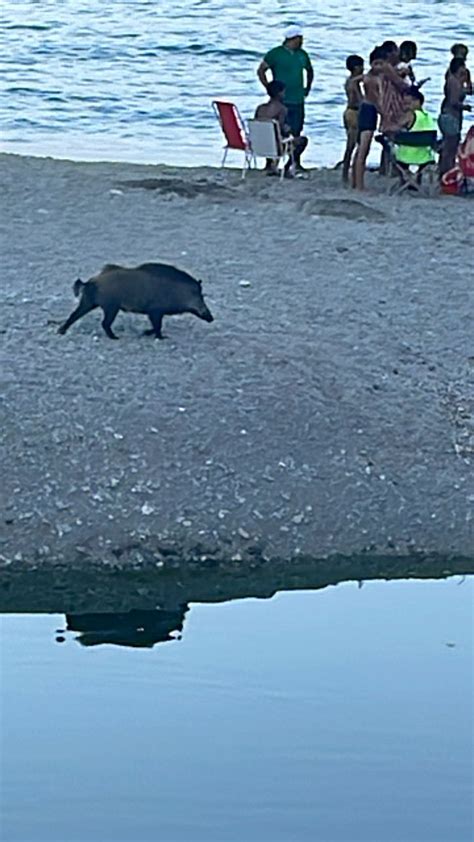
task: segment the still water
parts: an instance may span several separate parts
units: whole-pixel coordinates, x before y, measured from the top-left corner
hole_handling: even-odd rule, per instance
[[[363,0],[250,0],[242,6],[231,0],[176,0],[172,4],[150,0],[3,0],[0,10],[0,102],[1,150],[30,154],[50,154],[59,157],[157,162],[176,164],[219,164],[221,139],[210,104],[213,97],[235,100],[245,117],[251,116],[263,95],[256,77],[256,68],[265,51],[281,42],[284,28],[295,21],[305,25],[306,45],[315,65],[315,85],[307,106],[307,131],[311,141],[306,160],[318,164],[332,164],[340,159],[344,143],[343,123],[345,59],[349,53],[358,53],[367,58],[372,47],[386,39],[415,39],[419,46],[418,76],[432,78],[425,88],[428,110],[436,116],[442,95],[443,77],[450,58],[449,48],[453,42],[473,43],[472,0]]]
[[[472,649],[474,577],[445,580],[349,583],[321,590],[280,593],[268,600],[245,599],[221,604],[183,604],[153,619],[154,612],[143,612],[127,624],[124,615],[2,615],[2,785],[4,842],[177,842],[307,842],[470,842],[473,836],[472,809]]]

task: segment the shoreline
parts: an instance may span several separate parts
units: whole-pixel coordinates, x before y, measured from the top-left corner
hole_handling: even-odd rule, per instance
[[[368,177],[372,192],[361,196],[344,189],[335,170],[309,170],[307,180],[281,184],[253,171],[242,183],[239,170],[70,161],[2,154],[4,199],[2,343],[4,347],[2,421],[5,478],[0,551],[0,570],[87,566],[90,561],[124,569],[160,561],[162,546],[191,563],[216,555],[248,570],[256,556],[275,563],[370,554],[408,558],[419,553],[474,560],[474,405],[473,294],[468,271],[470,247],[459,220],[467,206],[447,196],[432,199],[388,198],[375,174]],[[143,317],[120,314],[116,323],[121,342],[111,343],[102,333],[96,313],[84,318],[63,338],[56,336],[57,324],[72,310],[71,282],[94,274],[106,261],[132,265],[151,260],[170,262],[203,279],[204,292],[217,321],[210,327],[189,316],[165,319],[166,343],[142,339]]]
[[[255,555],[247,565],[213,557],[187,562],[180,557],[162,556],[160,562],[153,561],[130,568],[105,567],[99,563],[33,568],[25,570],[21,564],[15,563],[2,572],[2,586],[0,590],[0,613],[110,613],[135,610],[152,611],[159,609],[172,610],[189,603],[218,603],[247,598],[270,599],[278,593],[305,590],[318,590],[342,584],[357,583],[361,587],[366,581],[437,580],[474,574],[474,559],[419,554],[412,557],[364,555],[352,556],[335,556],[325,559],[301,558],[290,563],[281,559],[264,559]]]
[[[0,143],[0,162],[4,160],[19,159],[23,161],[42,162],[50,161],[59,164],[67,164],[79,167],[118,167],[124,169],[132,168],[142,170],[167,171],[215,174],[220,173],[224,175],[236,175],[240,178],[242,171],[242,155],[239,151],[230,150],[229,155],[235,152],[235,157],[228,160],[223,168],[220,163],[224,146],[218,146],[215,158],[215,163],[198,163],[190,161],[189,163],[169,163],[162,161],[151,161],[101,157],[73,157],[66,155],[58,155],[47,152],[30,153],[3,149]],[[342,162],[343,148],[341,154],[333,165],[310,163],[305,169],[309,174],[339,172]],[[258,173],[263,174],[264,161],[260,158],[258,162]],[[379,151],[378,145],[374,150]],[[256,172],[252,170],[252,175]]]

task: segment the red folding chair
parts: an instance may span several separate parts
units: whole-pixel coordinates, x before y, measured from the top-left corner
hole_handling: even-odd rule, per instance
[[[246,170],[251,166],[253,156],[244,122],[236,106],[231,102],[219,100],[214,100],[212,104],[226,142],[221,166],[224,166],[229,149],[241,150],[244,154],[244,159],[242,171],[242,178],[244,178]]]
[[[457,155],[454,167],[444,174],[441,179],[441,192],[454,195],[465,195],[474,192],[474,126],[470,126],[465,138],[458,146]]]

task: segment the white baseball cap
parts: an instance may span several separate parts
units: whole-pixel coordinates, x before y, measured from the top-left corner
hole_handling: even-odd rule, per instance
[[[284,32],[285,40],[303,36],[303,28],[299,25],[294,24],[287,27]]]

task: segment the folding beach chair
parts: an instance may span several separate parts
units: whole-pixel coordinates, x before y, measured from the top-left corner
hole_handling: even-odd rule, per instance
[[[226,142],[221,165],[223,167],[230,149],[241,151],[244,153],[244,159],[242,171],[242,178],[244,178],[246,171],[251,165],[253,158],[244,121],[241,116],[236,106],[231,102],[219,100],[214,100],[212,103],[214,111],[218,120]]]
[[[254,157],[263,157],[267,159],[273,159],[280,170],[280,178],[284,178],[284,170],[285,158],[290,158],[293,162],[293,137],[285,138],[282,137],[279,123],[275,120],[268,120],[250,119],[248,122],[249,137],[251,150]]]
[[[395,173],[398,177],[398,182],[389,186],[389,195],[400,195],[406,191],[428,197],[438,191],[438,177],[435,156],[427,162],[419,165],[410,165],[397,160],[397,148],[425,149],[437,153],[439,149],[436,129],[427,131],[401,131],[391,136],[383,135],[376,138],[388,152],[390,171]]]

